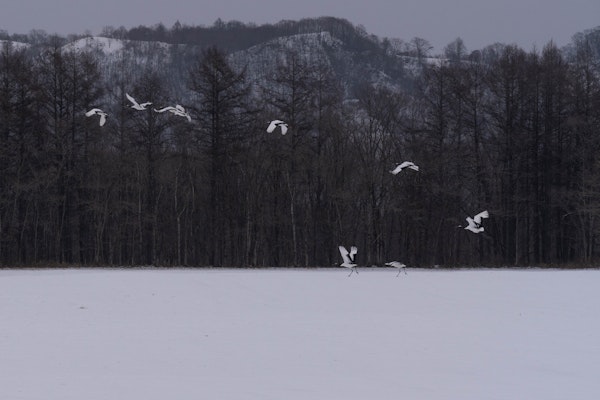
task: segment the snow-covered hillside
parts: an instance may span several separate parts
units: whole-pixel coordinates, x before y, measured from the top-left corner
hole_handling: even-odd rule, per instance
[[[0,40],[0,49],[4,49],[6,45],[7,46],[12,46],[13,49],[17,50],[21,49],[25,49],[31,47],[29,44],[20,42],[5,40]]]
[[[279,38],[257,45],[245,50],[232,53],[229,57],[230,63],[239,70],[245,66],[251,82],[263,86],[268,86],[271,79],[275,76],[278,67],[289,65],[291,55],[297,56],[301,64],[313,68],[325,68],[342,83],[343,88],[356,88],[366,84],[400,89],[402,83],[395,80],[383,71],[377,60],[371,59],[367,56],[354,53],[345,43],[334,37],[328,32],[319,32],[293,35]]]
[[[104,56],[117,53],[123,50],[130,41],[121,40],[102,37],[86,37],[70,43],[64,46],[64,49],[68,51],[94,51],[101,52]]]
[[[125,40],[100,37],[85,37],[62,47],[66,51],[76,51],[91,52],[97,57],[101,71],[106,81],[114,83],[126,75],[128,84],[133,82],[146,72],[152,71],[160,75],[173,96],[177,98],[185,98],[187,93],[188,72],[193,62],[197,60],[201,50],[198,46],[171,44],[162,42]]]
[[[256,83],[264,85],[268,79],[275,75],[277,67],[289,63],[288,57],[292,52],[297,55],[301,62],[313,66],[319,66],[330,69],[332,68],[329,55],[337,51],[341,51],[342,42],[334,38],[327,32],[302,34],[279,38],[251,47],[246,50],[235,52],[229,55],[229,62],[239,70],[246,66],[248,75]]]
[[[240,71],[246,67],[248,81],[261,86],[267,85],[274,75],[278,65],[285,65],[290,54],[294,52],[305,65],[312,67],[321,66],[329,69],[344,87],[359,87],[364,84],[383,85],[400,89],[402,83],[385,72],[382,66],[382,60],[368,54],[357,54],[344,43],[327,32],[298,34],[277,38],[228,55],[231,66]],[[64,46],[65,51],[80,51],[93,52],[97,57],[106,80],[114,81],[114,77],[122,71],[126,70],[135,77],[148,69],[153,69],[163,76],[178,98],[185,97],[189,70],[199,58],[202,50],[199,46],[174,44],[158,42],[123,40],[95,36],[83,38]]]

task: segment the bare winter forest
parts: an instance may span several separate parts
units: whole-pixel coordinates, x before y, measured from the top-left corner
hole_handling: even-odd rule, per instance
[[[178,81],[185,93],[175,92],[159,63],[135,71],[128,59],[115,64],[108,75],[97,53],[64,46],[65,40],[45,36],[29,47],[4,40],[0,54],[0,266],[39,265],[281,266],[332,266],[340,263],[338,245],[357,245],[359,265],[378,265],[395,258],[411,266],[500,265],[590,265],[600,260],[600,29],[576,36],[567,50],[548,42],[543,48],[527,51],[513,45],[496,44],[468,53],[459,39],[449,44],[442,58],[428,59],[427,42],[416,38],[389,59],[391,41],[374,38],[351,26],[330,34],[339,40],[356,34],[380,50],[381,60],[417,60],[418,72],[398,86],[363,82],[352,87],[338,78],[341,69],[350,67],[368,48],[355,48],[357,56],[338,66],[289,46],[274,61],[274,72],[258,80],[249,75],[250,65],[232,61],[230,53],[251,45],[242,25],[227,25],[196,31],[188,27],[106,30],[115,39],[192,43],[194,37],[199,50]],[[192,115],[192,122],[152,111],[132,110],[125,93],[158,107],[181,102]],[[485,209],[490,212],[483,234],[474,234],[459,227],[467,217]],[[290,125],[286,135],[265,132],[269,121],[278,117]],[[109,113],[104,127],[84,113],[95,106]],[[389,171],[406,159],[421,166],[393,176]],[[254,43],[273,38],[254,26]],[[222,43],[207,36],[220,30]]]

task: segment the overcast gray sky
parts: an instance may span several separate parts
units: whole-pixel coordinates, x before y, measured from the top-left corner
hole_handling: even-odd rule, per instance
[[[458,37],[462,38],[468,50],[474,50],[496,42],[514,43],[530,51],[535,44],[539,49],[552,39],[559,47],[569,43],[573,34],[600,25],[600,0],[349,0],[167,0],[157,1],[135,0],[10,0],[10,7],[2,7],[0,14],[0,28],[11,33],[27,33],[33,29],[42,29],[49,33],[65,34],[90,32],[97,35],[105,25],[132,27],[140,25],[153,25],[160,22],[170,28],[176,20],[189,25],[210,25],[217,19],[258,23],[274,23],[284,19],[297,20],[306,17],[331,16],[345,18],[357,25],[363,25],[369,33],[379,36],[409,40],[417,36],[428,40],[435,48],[436,52]]]

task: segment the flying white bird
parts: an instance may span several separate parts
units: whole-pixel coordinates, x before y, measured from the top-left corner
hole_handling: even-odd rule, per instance
[[[400,262],[396,261],[392,261],[392,262],[385,263],[385,265],[396,268],[398,269],[398,273],[397,276],[399,276],[402,270],[403,270],[405,274],[407,274],[406,269],[406,265]]]
[[[184,107],[178,104],[177,103],[175,107],[171,106],[169,106],[159,109],[154,109],[154,111],[158,113],[162,113],[166,111],[168,111],[174,114],[175,115],[185,117],[187,118],[190,123],[192,119],[190,115],[185,111]]]
[[[484,227],[482,225],[481,227],[482,219],[484,218],[488,218],[489,214],[487,210],[484,210],[472,218],[467,216],[466,220],[468,224],[464,229],[468,230],[474,233],[479,233],[484,231]]]
[[[146,110],[146,107],[152,104],[151,102],[139,103],[131,96],[130,95],[126,93],[126,96],[127,98],[132,104],[131,108],[133,108],[137,110]]]
[[[177,116],[186,117],[190,123],[192,119],[190,115],[185,111],[184,107],[178,104],[176,104],[173,110],[168,110]]]
[[[99,121],[99,125],[102,126],[104,125],[106,121],[107,113],[103,112],[101,109],[97,108],[93,108],[85,113],[86,117],[89,117],[95,115],[99,115],[100,117]]]
[[[359,273],[356,269],[357,264],[355,262],[355,256],[357,253],[357,246],[352,246],[349,253],[345,247],[340,245],[339,250],[343,260],[343,263],[340,264],[340,266],[351,269],[349,276],[354,272]]]
[[[402,171],[403,169],[407,168],[412,169],[416,171],[419,171],[419,167],[412,162],[408,161],[404,161],[396,166],[395,169],[389,172],[395,175]]]
[[[282,136],[283,135],[285,135],[287,131],[288,127],[287,123],[284,122],[280,120],[275,120],[271,121],[267,129],[267,133],[271,133],[278,127],[280,127]]]

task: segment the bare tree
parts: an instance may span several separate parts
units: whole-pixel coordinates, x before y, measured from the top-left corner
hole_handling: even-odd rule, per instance
[[[190,89],[195,96],[194,115],[198,121],[196,136],[201,154],[208,156],[208,220],[207,218],[208,234],[204,239],[208,242],[208,264],[216,266],[222,266],[227,255],[227,238],[225,229],[228,225],[226,215],[226,207],[230,207],[227,183],[227,179],[236,173],[231,169],[234,164],[235,149],[244,143],[245,133],[243,127],[247,123],[249,86],[245,81],[245,71],[237,72],[230,67],[223,52],[213,46],[204,51],[201,58],[190,72]]]

